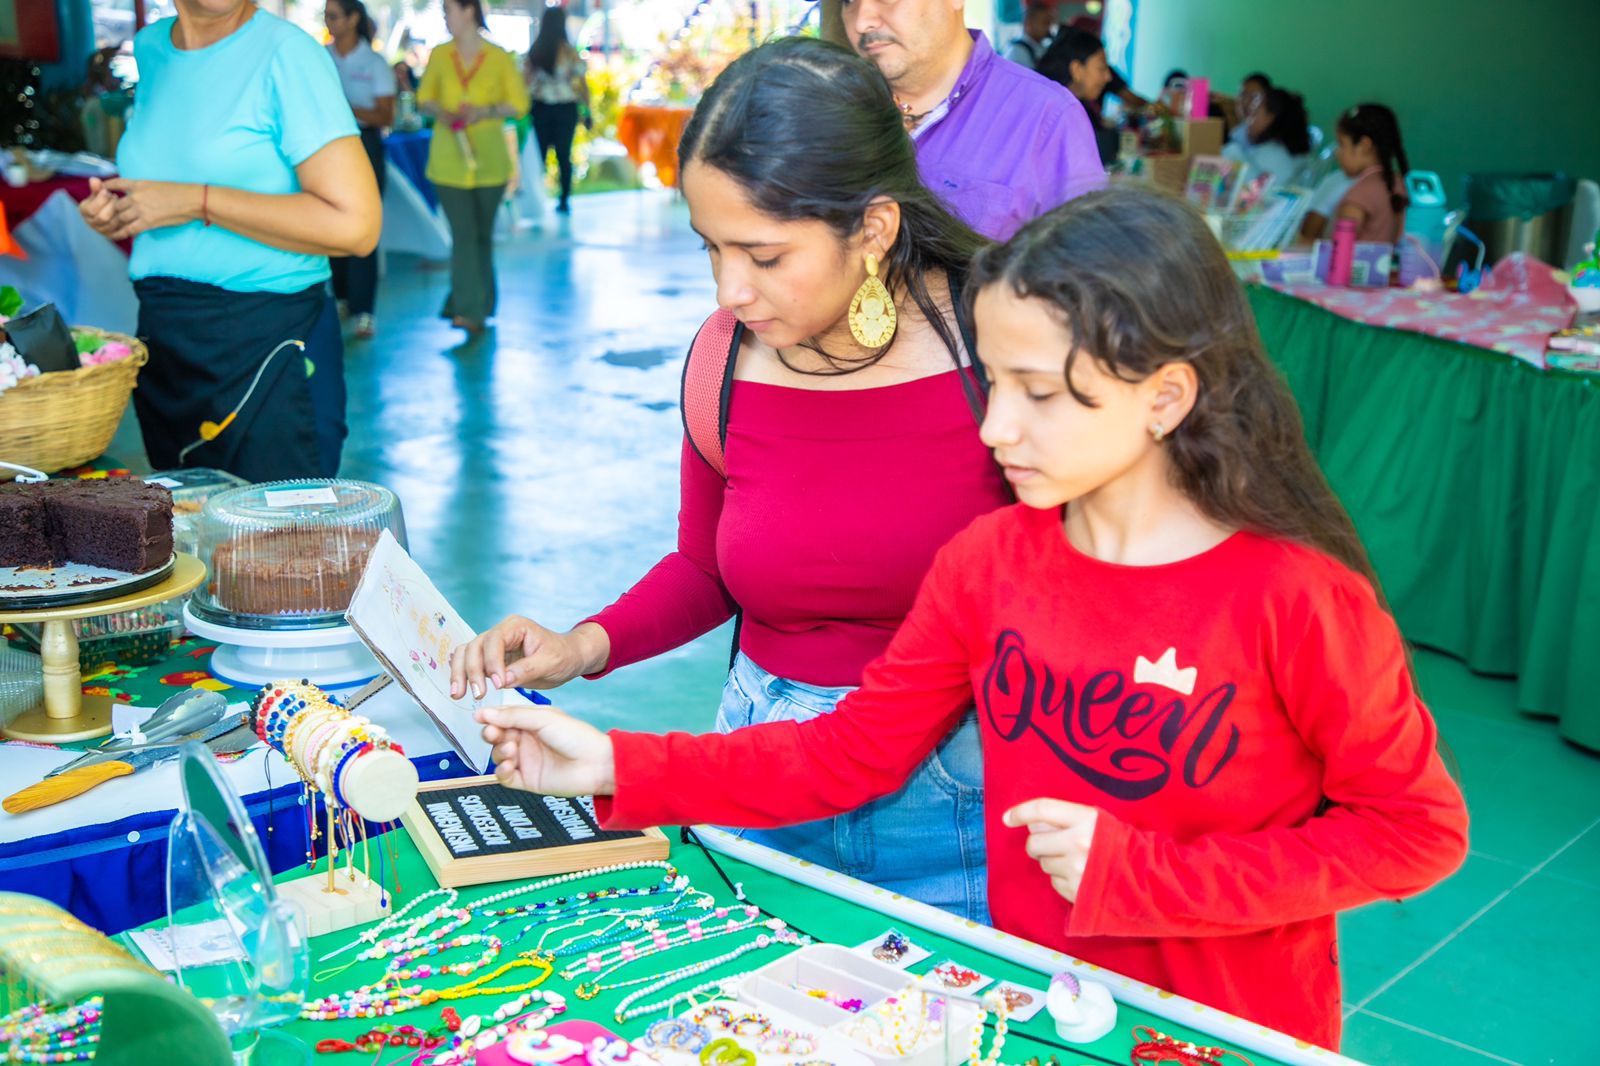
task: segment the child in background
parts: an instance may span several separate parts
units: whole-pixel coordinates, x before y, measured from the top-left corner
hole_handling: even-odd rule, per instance
[[[894,790],[975,701],[983,730],[991,911],[996,927],[1329,1048],[1338,1048],[1341,1021],[1336,912],[1421,891],[1456,870],[1468,850],[1464,801],[1436,752],[1436,726],[1417,694],[1401,636],[1380,595],[1356,532],[1310,455],[1292,397],[1265,356],[1242,289],[1200,216],[1180,202],[1126,185],[1079,197],[980,255],[971,278],[979,354],[993,385],[982,430],[1021,502],[978,518],[941,550],[896,638],[834,714],[706,736],[604,733],[554,710],[482,707],[478,712],[504,784],[548,794],[595,794],[607,828],[708,821],[765,828],[844,812]]]
[[[1338,121],[1336,158],[1342,170],[1353,182],[1337,206],[1334,217],[1356,220],[1356,240],[1389,243],[1398,242],[1403,231],[1405,210],[1408,204],[1405,181],[1409,166],[1394,111],[1383,105],[1367,103],[1351,108]]]

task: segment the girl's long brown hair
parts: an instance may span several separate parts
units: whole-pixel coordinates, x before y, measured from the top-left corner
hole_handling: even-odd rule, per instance
[[[1018,297],[1042,300],[1052,308],[1074,341],[1065,366],[1069,388],[1081,403],[1094,404],[1071,384],[1072,363],[1081,353],[1124,380],[1139,381],[1169,362],[1188,362],[1199,382],[1193,411],[1166,439],[1177,488],[1218,524],[1291,540],[1320,550],[1368,579],[1382,597],[1375,574],[1349,516],[1332,491],[1308,447],[1298,409],[1281,375],[1267,358],[1242,287],[1202,217],[1186,203],[1146,188],[1116,186],[1077,198],[1029,224],[1006,244],[985,249],[975,261],[968,297],[989,284],[1006,284]]]

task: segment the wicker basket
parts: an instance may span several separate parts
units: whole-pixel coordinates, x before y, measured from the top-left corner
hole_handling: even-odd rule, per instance
[[[134,337],[87,327],[74,327],[73,333],[93,335],[127,344],[132,354],[124,359],[87,368],[43,374],[26,380],[0,394],[0,458],[51,473],[85,463],[103,454],[113,437],[126,408],[140,368],[148,361],[148,348]],[[0,477],[13,476],[0,469]]]

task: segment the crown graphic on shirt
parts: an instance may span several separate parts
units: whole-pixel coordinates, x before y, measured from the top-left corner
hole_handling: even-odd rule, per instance
[[[1169,647],[1158,660],[1153,663],[1142,656],[1135,658],[1134,683],[1148,683],[1163,686],[1186,695],[1192,695],[1196,686],[1197,667],[1178,669],[1176,647]]]

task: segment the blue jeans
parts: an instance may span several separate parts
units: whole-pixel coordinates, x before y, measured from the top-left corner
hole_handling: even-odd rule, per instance
[[[730,829],[734,834],[987,925],[988,921],[981,751],[975,711],[971,711],[898,791],[851,812],[832,818],[771,830]],[[741,652],[736,658],[724,688],[716,728],[724,733],[749,725],[783,720],[804,721],[831,712],[852,687],[820,687],[780,678],[758,666]]]

